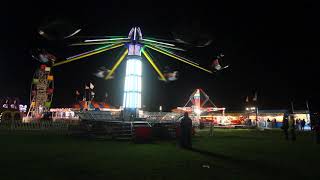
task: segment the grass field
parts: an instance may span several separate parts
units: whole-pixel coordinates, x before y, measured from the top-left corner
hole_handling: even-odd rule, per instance
[[[284,140],[281,131],[236,130],[215,129],[215,135],[209,138],[207,130],[200,131],[197,136],[193,138],[193,150],[186,150],[178,148],[175,141],[156,141],[150,144],[136,144],[126,141],[97,140],[50,134],[43,135],[34,133],[16,133],[0,132],[0,180],[15,179],[53,179],[57,180],[72,179],[146,179],[192,179],[196,180],[213,179],[312,179],[320,179],[320,145],[315,144],[310,133],[304,133],[298,134],[296,142],[288,142]]]

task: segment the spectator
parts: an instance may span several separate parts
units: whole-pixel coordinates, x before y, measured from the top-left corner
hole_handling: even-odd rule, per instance
[[[296,119],[298,120],[295,120],[295,130],[296,128],[299,132],[300,128],[300,119]]]
[[[273,119],[272,123],[272,127],[275,128],[276,128],[276,119]]]
[[[311,131],[312,129],[313,131],[316,124],[316,120],[317,122],[316,117],[312,117],[310,120],[310,125]]]
[[[213,136],[213,132],[214,124],[212,120],[210,123],[210,134],[208,135]]]
[[[287,141],[288,139],[288,132],[289,124],[288,117],[286,116],[284,116],[283,119],[282,127],[281,127],[284,132],[285,138]]]
[[[314,127],[315,135],[316,143],[319,144],[320,144],[320,119],[317,119]]]
[[[304,118],[300,123],[301,131],[304,131],[304,129],[306,122]]]
[[[191,142],[192,125],[192,120],[189,118],[188,113],[189,112],[185,112],[184,115],[185,116],[181,119],[180,126],[180,143],[181,147],[186,148],[190,148],[192,147]]]
[[[291,140],[294,141],[296,140],[296,136],[295,129],[296,129],[294,117],[292,114],[290,117],[289,115],[289,129]]]

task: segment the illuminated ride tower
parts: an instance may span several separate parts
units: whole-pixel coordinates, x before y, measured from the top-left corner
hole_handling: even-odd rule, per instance
[[[130,118],[134,118],[138,116],[138,111],[141,107],[141,103],[142,69],[142,63],[141,50],[142,45],[138,43],[138,39],[142,39],[142,34],[140,30],[140,28],[132,28],[128,36],[131,40],[131,43],[128,43],[127,46],[128,50],[128,54],[126,58],[126,66],[125,83],[124,87],[123,106],[124,110],[123,114],[125,120],[129,120]]]
[[[161,72],[161,68],[159,68],[149,54],[149,50],[152,50],[161,53],[174,59],[204,71],[211,74],[214,73],[210,70],[202,67],[197,63],[181,56],[175,53],[174,51],[186,51],[183,49],[178,47],[173,43],[180,43],[173,40],[169,40],[150,38],[144,38],[139,27],[133,27],[127,36],[104,36],[98,39],[87,39],[70,44],[70,46],[101,46],[92,50],[75,55],[53,64],[54,67],[88,57],[97,54],[121,47],[125,47],[125,49],[120,57],[108,72],[105,78],[107,80],[112,79],[114,73],[121,63],[126,59],[126,70],[123,103],[123,116],[125,121],[133,118],[138,117],[138,111],[141,107],[142,72],[142,60],[149,62],[159,76],[159,80],[164,81],[168,81],[164,74]],[[141,58],[143,54],[145,58]]]

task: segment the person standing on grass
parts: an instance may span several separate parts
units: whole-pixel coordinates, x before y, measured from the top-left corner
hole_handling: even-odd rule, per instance
[[[189,118],[188,113],[189,112],[185,112],[184,115],[185,116],[181,119],[180,126],[180,143],[181,147],[186,148],[190,148],[192,147],[191,142],[192,125],[192,120]]]
[[[284,132],[285,138],[287,141],[288,139],[288,130],[289,126],[288,117],[285,115],[283,118],[283,120],[282,127],[281,127]]]
[[[295,120],[295,126],[298,131],[300,130],[300,125],[301,121],[302,120],[299,119]]]
[[[316,143],[319,144],[320,144],[320,119],[317,119],[315,125],[313,129],[315,131],[315,135]]]
[[[295,116],[291,115],[289,117],[289,129],[291,140],[294,141],[296,140],[296,136],[295,129],[296,129],[294,117]]]
[[[272,123],[273,121],[273,128],[276,128],[276,119],[273,119]]]
[[[301,131],[304,131],[304,129],[306,122],[304,118],[300,123]]]
[[[213,121],[214,120],[210,121],[210,132],[209,136],[213,136],[213,131],[214,125]]]
[[[310,125],[309,123],[311,131],[314,129],[315,123],[314,117],[311,117],[310,120]]]

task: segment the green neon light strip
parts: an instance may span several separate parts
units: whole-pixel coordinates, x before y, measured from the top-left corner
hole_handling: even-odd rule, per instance
[[[74,38],[79,39],[108,39],[123,38],[127,38],[127,36],[77,36]]]
[[[182,57],[178,57],[170,53],[164,51],[156,47],[151,46],[147,45],[144,45],[149,48],[157,51],[173,58],[188,64],[195,67],[207,72],[212,74],[212,71],[209,70],[195,64],[191,63],[190,62],[185,60],[185,59],[180,58]]]
[[[114,72],[124,59],[128,53],[128,49],[125,50],[125,51],[121,56],[116,63],[112,68],[110,72],[108,74],[105,79],[110,79],[112,75]]]
[[[160,48],[162,47],[165,48],[174,49],[172,50],[186,51],[185,49],[180,48],[176,47],[172,47],[160,45],[153,45]]]
[[[153,46],[166,48],[176,50],[182,51],[186,51],[186,50],[181,48],[169,46],[159,44],[147,42],[142,42],[145,44],[152,45]]]
[[[152,46],[166,52],[171,54],[184,60],[189,62],[190,63],[197,65],[199,65],[199,64],[195,62],[180,56],[173,52],[165,48],[160,47],[156,46]]]
[[[107,41],[111,41],[126,40],[130,40],[127,38],[110,38],[106,39],[93,39],[83,41],[85,42],[98,42]]]
[[[109,44],[113,44],[122,43],[129,42],[129,40],[125,41],[123,41],[125,40],[121,41],[120,40],[115,42],[113,41],[99,42],[84,42],[71,44],[68,46],[81,46],[85,45],[83,46],[88,45],[98,45]]]
[[[144,37],[147,39],[151,40],[164,42],[171,43],[178,43],[178,42],[174,40],[170,40],[158,38],[150,37]]]
[[[174,44],[166,43],[152,40],[148,39],[142,39],[143,41],[147,41],[148,42],[160,44],[170,46],[176,46]]]
[[[142,48],[142,52],[146,58],[158,74],[160,76],[160,80],[166,81],[166,79],[162,73],[156,65],[148,53],[143,49]]]
[[[82,56],[86,54],[87,54],[97,51],[101,51],[99,50],[106,48],[114,46],[112,45],[116,45],[117,44],[112,44],[110,45],[108,45],[100,47],[90,51],[79,54],[71,57],[68,57],[67,60],[72,59],[77,57]]]
[[[123,46],[125,44],[111,44],[113,45],[109,45],[98,48],[91,51],[86,52],[69,58],[67,58],[67,60],[59,62],[54,64],[53,66],[56,66],[71,62],[77,60],[96,54],[106,51],[116,48]]]

